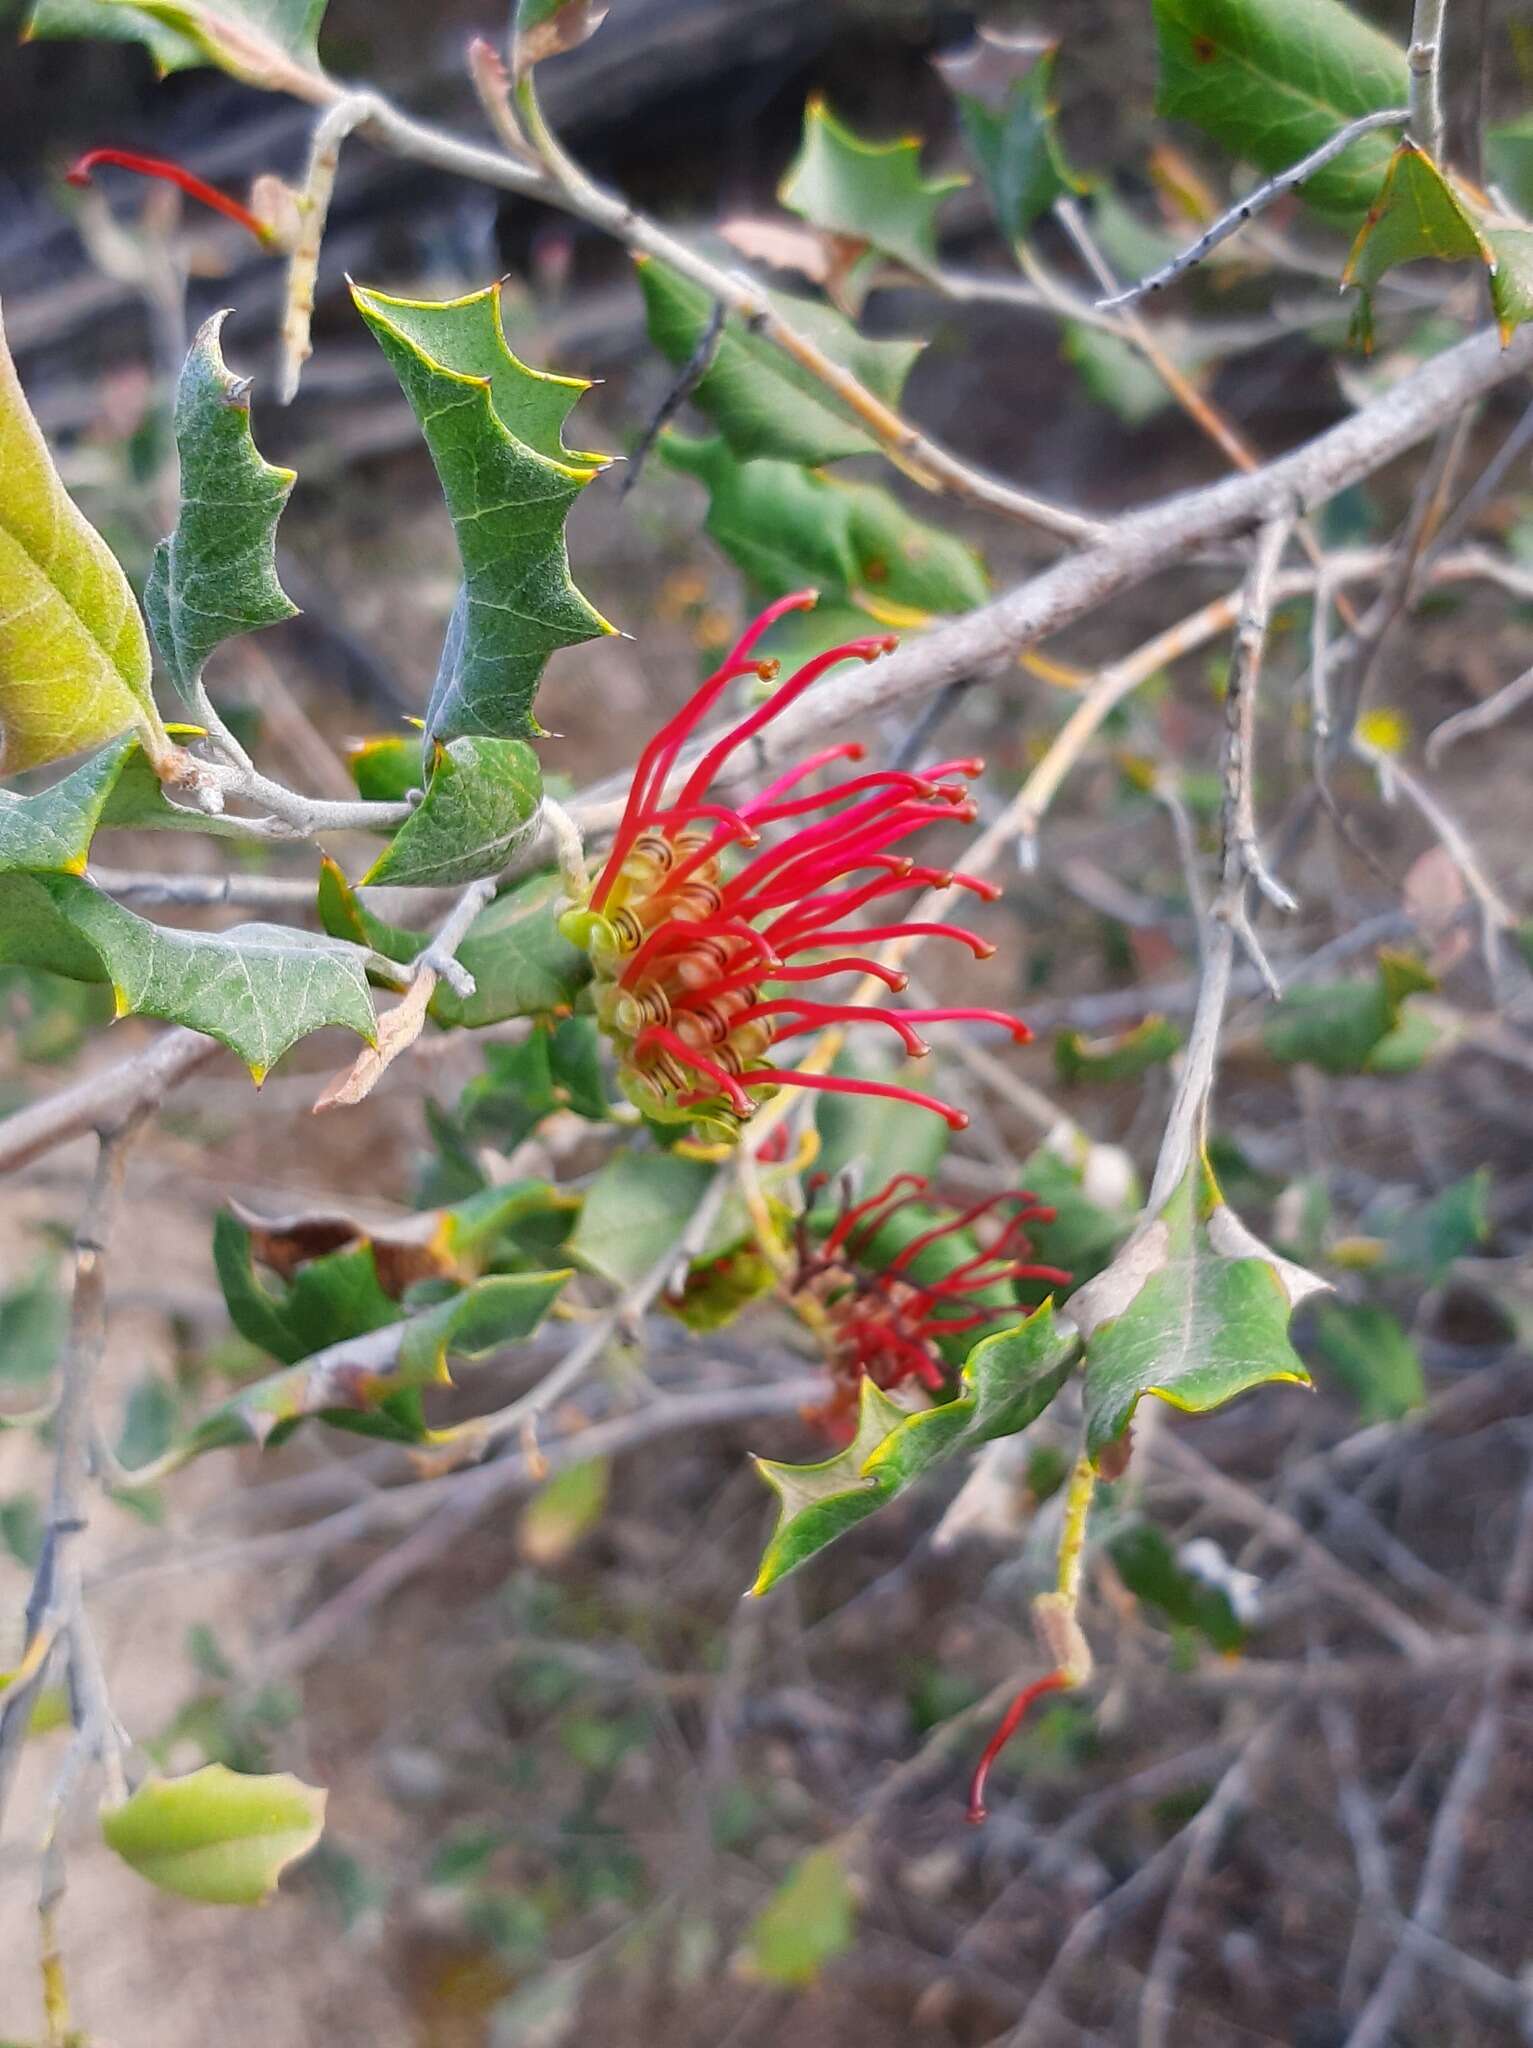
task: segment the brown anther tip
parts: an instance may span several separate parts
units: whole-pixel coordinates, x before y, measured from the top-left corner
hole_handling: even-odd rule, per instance
[[[89,170],[76,165],[66,171],[64,181],[71,186],[79,188],[88,187],[91,183],[91,175]]]
[[[996,945],[990,942],[981,941],[976,949],[976,957],[980,959],[987,959],[994,956],[997,951]]]
[[[913,1043],[910,1049],[910,1057],[914,1059],[924,1059],[930,1055],[931,1047],[926,1041],[917,1038]]]
[[[903,992],[909,985],[909,975],[896,969],[894,979],[891,985],[894,992]]]
[[[965,1818],[968,1824],[972,1826],[983,1825],[988,1818],[988,1809],[981,1803],[971,1803],[966,1811]]]

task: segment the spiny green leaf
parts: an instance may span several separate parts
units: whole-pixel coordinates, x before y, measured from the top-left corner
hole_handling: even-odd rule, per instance
[[[1112,1534],[1105,1547],[1124,1585],[1135,1597],[1176,1625],[1198,1631],[1214,1649],[1230,1655],[1242,1648],[1246,1632],[1225,1590],[1182,1566],[1163,1534],[1149,1522],[1133,1521]]]
[[[1406,997],[1435,988],[1434,978],[1406,954],[1380,952],[1375,980],[1299,986],[1267,1010],[1262,1025],[1263,1042],[1271,1056],[1286,1064],[1306,1062],[1334,1075],[1367,1071],[1372,1054],[1400,1027]]]
[[[102,1813],[102,1834],[108,1846],[142,1876],[160,1888],[206,1903],[254,1905],[271,1896],[284,1869],[315,1846],[323,1829],[326,1793],[288,1774],[239,1775],[215,1762],[180,1778],[148,1777],[125,1803]]]
[[[1342,283],[1368,290],[1394,265],[1415,260],[1454,261],[1486,257],[1482,236],[1461,195],[1422,149],[1407,139],[1393,152],[1381,189],[1357,235],[1342,275]]]
[[[364,878],[364,883],[434,887],[465,882],[499,873],[513,851],[536,825],[542,795],[542,776],[537,757],[523,740],[464,736],[436,748],[425,794]]]
[[[538,875],[504,892],[478,916],[458,950],[458,959],[475,980],[474,994],[463,998],[442,982],[433,994],[429,1014],[441,1025],[477,1028],[518,1016],[544,1017],[569,1010],[590,977],[589,958],[564,938],[557,923],[568,902],[558,875]],[[368,947],[402,966],[412,961],[428,941],[428,935],[390,925],[370,912],[337,867],[328,861],[322,865],[317,903],[321,922],[331,935]]]
[[[1355,1400],[1363,1423],[1397,1420],[1424,1403],[1426,1396],[1425,1380],[1419,1352],[1391,1312],[1373,1304],[1321,1303],[1314,1322],[1315,1343],[1328,1367]]]
[[[550,455],[523,438],[524,430],[546,446],[558,438],[554,413],[564,402],[568,380],[548,380],[518,362],[503,343],[496,286],[466,299],[437,303],[405,301],[353,286],[353,299],[398,377],[425,435],[455,528],[465,576],[427,713],[427,736],[440,742],[469,734],[531,736],[540,731],[531,709],[544,666],[551,652],[615,630],[582,597],[570,579],[563,524],[575,499],[601,465],[592,457]],[[512,393],[526,381],[537,387],[508,420]],[[501,353],[490,356],[486,316],[492,320]]]
[[[175,432],[180,464],[180,508],[175,531],[157,545],[145,592],[145,606],[157,646],[170,676],[184,696],[192,695],[207,658],[224,640],[295,615],[297,608],[280,587],[275,564],[276,525],[295,481],[295,472],[266,463],[256,449],[250,429],[249,380],[233,376],[223,360],[219,336],[225,313],[218,313],[198,330],[179,380],[175,409]]]
[[[972,49],[938,62],[941,72],[957,100],[963,132],[988,189],[1002,232],[1011,240],[1021,240],[1062,195],[1087,191],[1090,182],[1068,165],[1057,136],[1052,81],[1058,45],[981,29]]]
[[[1408,83],[1404,51],[1338,0],[1153,0],[1160,59],[1158,110],[1167,117],[1194,122],[1236,155],[1273,174],[1297,162],[1355,117],[1407,104]],[[1363,137],[1304,183],[1303,196],[1319,210],[1338,216],[1364,212],[1376,193],[1390,153],[1390,142],[1376,132]]]
[[[833,1847],[814,1850],[800,1860],[754,1920],[748,1932],[741,1958],[741,1971],[749,1980],[795,1989],[812,1984],[827,1965],[853,1945],[857,1905],[844,1864]]]
[[[875,439],[815,376],[733,317],[726,321],[711,362],[690,396],[715,425],[741,461],[767,457],[810,466],[877,450]],[[818,303],[781,293],[769,293],[774,309],[885,403],[895,408],[922,342],[868,340],[837,312]],[[637,263],[651,340],[673,364],[689,363],[707,330],[713,305],[704,289],[656,260],[644,258]]]
[[[721,437],[697,442],[670,433],[660,444],[665,461],[702,480],[711,495],[705,529],[759,590],[774,596],[811,583],[827,602],[853,605],[883,624],[912,628],[937,615],[955,615],[985,602],[989,585],[980,559],[966,545],[914,518],[887,492],[874,485],[848,484],[778,461],[737,462]]]
[[[601,1068],[597,1027],[593,1018],[575,1015],[533,1030],[519,1045],[486,1045],[483,1072],[465,1087],[457,1108],[468,1134],[511,1152],[547,1116],[566,1108],[595,1121],[606,1121],[610,1112]]]
[[[1063,1080],[1070,1084],[1089,1081],[1107,1083],[1136,1078],[1152,1066],[1168,1061],[1183,1043],[1182,1032],[1166,1018],[1157,1015],[1145,1018],[1133,1029],[1110,1041],[1088,1041],[1077,1031],[1060,1032],[1054,1043],[1055,1066]]]
[[[281,90],[297,81],[297,74],[319,72],[317,37],[327,0],[35,0],[25,33],[28,38],[96,38],[144,43],[162,74],[212,64],[257,87]]]
[[[1085,1339],[1085,1405],[1087,1449],[1095,1459],[1128,1427],[1140,1399],[1149,1393],[1186,1412],[1205,1413],[1251,1388],[1274,1381],[1309,1382],[1309,1375],[1287,1336],[1292,1307],[1326,1285],[1318,1277],[1268,1251],[1227,1208],[1206,1160],[1191,1166],[1158,1215],[1143,1222],[1111,1266],[1071,1297],[1069,1313]]]
[[[125,756],[139,745],[133,735],[124,733],[49,788],[24,797],[0,789],[0,873],[22,871],[82,874],[86,866],[91,842],[117,782]]]
[[[1512,122],[1486,129],[1484,137],[1485,160],[1489,181],[1507,196],[1513,206],[1525,216],[1533,215],[1533,113],[1527,113]]]
[[[553,1304],[569,1277],[568,1271],[491,1275],[430,1308],[404,1316],[394,1304],[394,1320],[375,1329],[330,1343],[283,1370],[248,1385],[201,1420],[184,1445],[184,1456],[248,1442],[275,1446],[306,1417],[396,1442],[419,1443],[431,1440],[419,1402],[422,1388],[451,1383],[447,1360],[452,1354],[473,1358],[530,1335]]]
[[[403,802],[412,790],[423,789],[426,779],[422,740],[419,732],[408,735],[389,735],[372,737],[347,748],[347,765],[361,797],[366,801]]]
[[[1533,319],[1533,228],[1488,224],[1483,235],[1491,255],[1490,290],[1493,309],[1504,347],[1518,326]]]
[[[295,1042],[324,1025],[343,1025],[371,1043],[376,1029],[360,955],[303,931],[256,923],[213,934],[151,925],[72,874],[16,877],[7,883],[0,906],[0,956],[86,980],[109,980],[120,1014],[141,1014],[180,1023],[219,1039],[245,1061],[257,1083]]]
[[[996,1438],[1019,1433],[1043,1412],[1070,1374],[1078,1348],[1073,1330],[1056,1324],[1051,1304],[1046,1303],[1018,1327],[985,1338],[971,1350],[962,1374],[963,1391],[954,1401],[911,1412],[866,1378],[862,1381],[858,1428],[852,1444],[833,1458],[805,1467],[757,1459],[758,1469],[780,1499],[779,1517],[752,1590],[758,1596],[820,1549],[905,1490],[937,1462]]]
[[[66,493],[39,428],[28,406],[0,324],[0,627],[0,774],[12,774],[107,741],[135,725],[163,739],[150,688],[151,660],[145,627],[126,577],[108,548]]]
[[[921,140],[908,137],[886,144],[868,143],[832,116],[823,100],[815,98],[807,105],[802,146],[779,189],[781,204],[823,230],[857,240],[898,259],[920,275],[931,272],[937,263],[935,216],[947,194],[969,182],[962,174],[928,180],[920,171]]]

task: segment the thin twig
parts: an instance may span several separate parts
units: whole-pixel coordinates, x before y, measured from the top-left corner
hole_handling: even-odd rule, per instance
[[[1203,260],[1209,253],[1289,191],[1295,189],[1361,137],[1387,126],[1399,126],[1409,118],[1409,109],[1397,108],[1366,114],[1348,123],[1299,161],[1266,181],[1216,220],[1193,244],[1132,286],[1096,301],[1099,312],[1114,312],[1134,304],[1142,297],[1161,290]]]
[[[1410,101],[1408,115],[1410,137],[1437,162],[1442,162],[1443,116],[1440,82],[1447,0],[1415,0],[1407,59]]]

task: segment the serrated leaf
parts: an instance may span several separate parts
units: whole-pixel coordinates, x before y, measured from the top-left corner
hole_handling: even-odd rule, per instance
[[[486,1045],[483,1072],[465,1087],[457,1109],[468,1136],[496,1144],[503,1151],[512,1151],[546,1117],[566,1108],[595,1121],[607,1121],[609,1109],[600,1061],[598,1032],[593,1018],[565,1017],[552,1027],[538,1026],[519,1045]]]
[[[711,363],[690,394],[693,403],[712,420],[741,462],[766,457],[812,466],[878,449],[873,437],[817,378],[733,317],[726,320]],[[905,381],[923,343],[866,339],[836,311],[815,302],[776,292],[766,294],[777,311],[890,407],[898,406]],[[690,361],[706,333],[714,307],[706,291],[657,260],[645,258],[637,266],[651,341],[678,367]]]
[[[951,536],[914,518],[881,486],[844,483],[777,460],[738,463],[721,437],[697,442],[671,434],[660,443],[664,460],[703,481],[711,499],[704,528],[758,589],[774,596],[811,583],[828,603],[854,606],[881,623],[915,627],[938,615],[957,615],[986,601],[989,580],[975,552]]]
[[[250,427],[249,380],[233,376],[221,356],[220,331],[226,314],[219,312],[198,329],[179,380],[175,406],[175,434],[180,465],[179,510],[175,531],[157,545],[145,591],[145,607],[158,650],[174,683],[185,697],[192,695],[209,654],[226,639],[296,615],[297,609],[280,586],[275,565],[276,527],[295,480],[295,472],[266,463],[256,449]]]
[[[1370,1061],[1402,1025],[1402,1006],[1408,995],[1434,989],[1435,979],[1406,954],[1380,952],[1375,980],[1299,986],[1270,1007],[1263,1017],[1262,1039],[1271,1056],[1286,1064],[1306,1062],[1335,1075],[1370,1071]],[[1386,1052],[1379,1072],[1397,1071]]]
[[[1068,1312],[1086,1341],[1084,1402],[1088,1453],[1095,1459],[1128,1428],[1140,1399],[1151,1394],[1186,1412],[1204,1413],[1257,1386],[1280,1380],[1309,1384],[1309,1376],[1288,1337],[1292,1308],[1327,1283],[1263,1246],[1227,1208],[1206,1160],[1191,1166],[1158,1215],[1143,1222],[1112,1265],[1072,1296]]]
[[[162,734],[150,689],[151,661],[145,626],[127,579],[115,558],[66,493],[21,387],[0,323],[0,616],[0,775],[13,774],[101,743],[136,725],[152,735]]]
[[[158,1887],[204,1903],[255,1905],[271,1895],[285,1869],[314,1846],[322,1833],[327,1793],[287,1773],[257,1776],[237,1774],[217,1762],[179,1778],[148,1777],[125,1803],[102,1813],[102,1832],[107,1845],[139,1874]]]
[[[834,1847],[813,1850],[799,1861],[750,1926],[740,1958],[740,1972],[750,1980],[793,1989],[813,1984],[826,1966],[851,1946],[855,1935],[856,1902],[844,1864]]]
[[[557,919],[568,905],[558,876],[535,876],[502,894],[479,915],[459,950],[458,959],[476,980],[475,993],[466,998],[441,985],[433,998],[431,1013],[440,1024],[474,1029],[515,1017],[556,1015],[569,1009],[590,977],[590,959],[561,935]]]
[[[1405,139],[1392,154],[1381,189],[1357,235],[1342,274],[1342,283],[1368,290],[1394,265],[1415,260],[1454,261],[1487,257],[1481,233],[1461,196],[1424,150]]]
[[[963,174],[927,179],[920,170],[921,140],[907,137],[888,144],[868,143],[831,115],[824,101],[817,98],[807,104],[801,149],[778,190],[781,204],[822,230],[862,242],[898,260],[918,274],[929,274],[937,265],[935,217],[945,197],[968,182]]]
[[[442,302],[401,301],[354,285],[353,300],[393,368],[422,427],[456,531],[464,579],[426,716],[427,737],[441,742],[467,735],[531,737],[540,731],[531,709],[545,663],[553,651],[614,631],[571,582],[563,525],[572,504],[601,466],[597,458],[546,453],[522,437],[522,429],[548,445],[554,411],[567,392],[567,379],[549,381],[520,363],[503,344],[497,286],[462,300]],[[501,352],[489,359],[485,313],[492,317]],[[517,409],[511,396],[529,382],[535,389]]]
[[[1491,255],[1490,288],[1492,305],[1504,347],[1517,327],[1533,319],[1533,229],[1487,223],[1484,236]]]
[[[1077,1031],[1062,1032],[1054,1040],[1055,1068],[1066,1083],[1096,1082],[1105,1084],[1139,1077],[1152,1066],[1166,1063],[1184,1043],[1181,1031],[1165,1017],[1153,1014],[1125,1033],[1107,1041],[1088,1041]]]
[[[1153,0],[1159,47],[1158,112],[1195,123],[1236,155],[1274,174],[1300,160],[1355,117],[1407,104],[1408,82],[1404,51],[1339,0]],[[1306,181],[1301,193],[1314,207],[1333,216],[1363,213],[1376,194],[1390,154],[1390,143],[1376,132],[1363,137]]]
[[[88,980],[110,981],[119,1014],[140,1014],[186,1025],[220,1040],[243,1060],[258,1083],[292,1045],[321,1026],[340,1024],[371,1043],[376,1028],[361,956],[326,939],[292,928],[255,923],[214,934],[151,925],[72,874],[14,877],[0,899],[0,956]]]
[[[982,28],[972,48],[937,64],[956,99],[964,136],[982,175],[1003,233],[1011,240],[1021,240],[1062,195],[1087,191],[1090,182],[1068,165],[1055,128],[1057,107],[1052,96],[1057,45]]]
[[[904,1491],[934,1465],[959,1452],[1025,1429],[1047,1407],[1071,1373],[1079,1347],[1074,1331],[1057,1323],[1047,1302],[1021,1325],[985,1338],[971,1350],[961,1376],[963,1392],[952,1401],[914,1412],[900,1405],[868,1378],[862,1380],[857,1431],[852,1444],[833,1458],[805,1467],[757,1459],[758,1470],[780,1498],[779,1516],[751,1592],[760,1595],[826,1545]]]
[[[212,64],[251,84],[268,89],[282,89],[296,82],[295,72],[319,73],[317,38],[327,0],[35,0],[25,33],[29,39],[90,37],[142,43],[149,49],[161,74]]]
[[[1108,1262],[1130,1232],[1141,1201],[1138,1183],[1124,1154],[1111,1147],[1094,1145],[1082,1137],[1065,1140],[1065,1155],[1048,1142],[1029,1157],[1018,1170],[1018,1183],[1055,1211],[1053,1221],[1029,1223],[1028,1234],[1034,1259],[1070,1271],[1077,1288],[1096,1275]]]
[[[366,801],[403,802],[413,790],[425,788],[426,772],[423,757],[423,742],[418,732],[407,735],[389,735],[372,737],[349,746],[346,751],[346,763],[361,796]]]
[[[1418,1351],[1397,1319],[1387,1310],[1376,1305],[1329,1302],[1318,1307],[1314,1327],[1315,1343],[1327,1366],[1355,1400],[1362,1423],[1397,1420],[1423,1404],[1426,1398],[1425,1378]]]
[[[498,873],[536,824],[542,797],[542,776],[537,757],[523,740],[464,736],[437,747],[423,797],[364,878],[364,885],[441,886],[471,881]]]
[[[1509,123],[1486,129],[1484,136],[1485,163],[1489,180],[1523,216],[1533,215],[1533,113],[1528,113]]]
[[[1225,1590],[1183,1567],[1162,1533],[1148,1522],[1134,1521],[1114,1532],[1105,1546],[1119,1576],[1131,1594],[1175,1625],[1196,1630],[1215,1649],[1228,1655],[1239,1650],[1245,1641],[1245,1630]]]
[[[184,1445],[185,1457],[248,1442],[275,1446],[306,1418],[394,1442],[425,1443],[433,1437],[421,1411],[421,1389],[452,1383],[447,1361],[454,1354],[471,1359],[530,1335],[553,1304],[571,1274],[566,1271],[489,1275],[432,1307],[405,1316],[392,1304],[393,1320],[365,1333],[330,1343],[282,1370],[248,1385],[200,1420]]]
[[[1482,1247],[1491,1233],[1489,1202],[1492,1186],[1491,1169],[1483,1167],[1450,1186],[1430,1200],[1392,1219],[1388,1226],[1388,1255],[1390,1265],[1429,1286],[1439,1283],[1457,1260]]]
[[[24,797],[0,789],[0,873],[22,871],[82,874],[86,866],[91,842],[118,780],[125,756],[139,745],[133,734],[122,734],[48,789]]]

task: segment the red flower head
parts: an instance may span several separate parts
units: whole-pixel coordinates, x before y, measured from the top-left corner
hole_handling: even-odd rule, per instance
[[[903,1173],[867,1199],[855,1203],[844,1193],[839,1215],[822,1241],[813,1241],[804,1217],[798,1222],[798,1271],[792,1286],[822,1338],[833,1381],[831,1396],[815,1416],[834,1436],[849,1441],[855,1430],[862,1377],[887,1390],[911,1380],[931,1392],[945,1391],[952,1373],[940,1345],[953,1336],[977,1337],[991,1325],[1016,1318],[1016,1303],[993,1295],[996,1284],[1029,1278],[1066,1286],[1072,1276],[1060,1269],[1028,1262],[1027,1223],[1053,1221],[1054,1212],[1023,1190],[992,1196],[910,1235],[892,1255],[878,1256],[878,1242],[893,1219],[908,1209],[932,1207],[928,1182],[917,1174]],[[975,1232],[1010,1206],[1012,1212],[976,1252]],[[935,1247],[946,1247],[949,1260],[933,1259]],[[918,1265],[929,1277],[916,1278]]]
[[[1000,1022],[1021,1042],[1031,1034],[1016,1018],[983,1009],[908,1010],[820,1001],[811,984],[848,975],[873,976],[898,993],[906,977],[847,948],[889,939],[933,935],[954,938],[983,959],[995,948],[967,930],[944,924],[856,923],[858,911],[916,887],[957,885],[988,901],[999,893],[989,882],[920,865],[901,846],[929,825],[974,818],[966,778],[980,771],[978,761],[946,761],[919,774],[891,771],[843,776],[813,795],[798,793],[821,770],[862,757],[855,743],[822,748],[734,808],[712,800],[708,791],[726,761],[837,662],[875,659],[897,644],[886,634],[855,640],[808,661],[702,755],[678,792],[668,798],[665,788],[687,739],[732,681],[749,675],[773,682],[779,666],[752,653],[762,634],[786,612],[812,607],[815,593],[801,591],[768,607],[683,709],[654,735],[641,755],[614,843],[585,908],[566,913],[562,929],[593,958],[598,1021],[618,1049],[620,1080],[633,1103],[659,1121],[703,1123],[732,1139],[765,1097],[784,1084],[914,1101],[961,1129],[963,1113],[892,1083],[796,1071],[769,1058],[786,1041],[829,1025],[875,1023],[893,1032],[913,1057],[928,1050],[914,1029],[919,1023],[966,1019]]]

